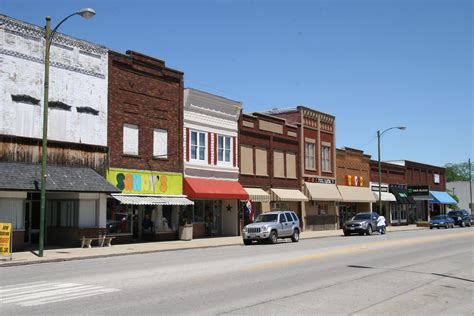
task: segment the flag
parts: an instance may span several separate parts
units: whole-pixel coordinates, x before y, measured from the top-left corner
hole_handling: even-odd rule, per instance
[[[249,219],[252,223],[254,220],[254,214],[251,201],[249,200],[247,200],[245,206],[247,208],[249,216]]]

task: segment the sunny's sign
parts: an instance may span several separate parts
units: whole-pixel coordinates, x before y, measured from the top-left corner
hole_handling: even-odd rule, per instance
[[[182,195],[183,179],[182,174],[174,173],[168,173],[149,171],[109,168],[107,172],[107,180],[119,189],[124,193],[129,194],[148,194],[171,195]]]

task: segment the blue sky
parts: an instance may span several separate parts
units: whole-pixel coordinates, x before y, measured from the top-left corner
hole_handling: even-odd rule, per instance
[[[44,16],[51,15],[53,26],[65,16],[83,7],[93,7],[98,14],[88,22],[77,16],[61,26],[61,32],[97,43],[119,52],[130,49],[165,60],[167,65],[185,73],[185,85],[244,102],[244,112],[262,111],[278,107],[288,107],[301,104],[337,116],[337,145],[361,149],[377,158],[376,130],[401,125],[408,126],[406,131],[391,130],[382,139],[382,160],[404,159],[439,165],[451,162],[461,162],[474,157],[473,62],[473,2],[469,0],[316,0],[300,1],[296,0],[214,1],[209,0],[123,1],[44,1],[0,0],[0,13],[38,25],[44,25]]]

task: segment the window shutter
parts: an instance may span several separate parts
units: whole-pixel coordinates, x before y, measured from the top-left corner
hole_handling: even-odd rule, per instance
[[[190,142],[190,135],[189,128],[186,128],[186,161],[189,161],[190,159],[190,147],[191,149]]]

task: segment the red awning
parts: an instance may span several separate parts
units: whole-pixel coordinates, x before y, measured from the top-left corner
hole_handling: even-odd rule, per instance
[[[232,199],[247,200],[249,197],[248,193],[245,191],[238,181],[215,180],[192,178],[184,178],[184,192],[189,198],[216,199]]]

